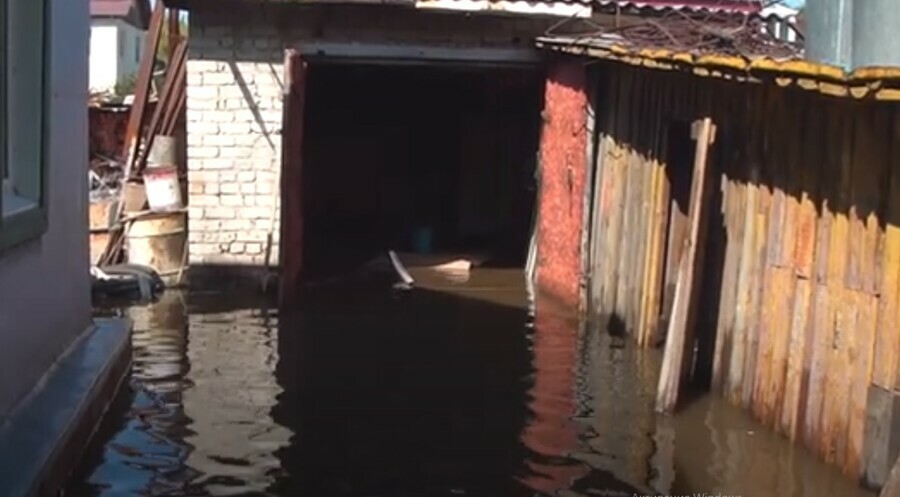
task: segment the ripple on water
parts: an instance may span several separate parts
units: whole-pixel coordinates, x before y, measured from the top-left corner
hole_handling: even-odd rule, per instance
[[[103,496],[332,496],[413,497],[461,495],[491,497],[549,495],[563,497],[705,492],[751,496],[826,497],[867,495],[831,469],[757,425],[742,412],[706,397],[673,417],[657,417],[653,412],[659,353],[638,350],[604,332],[581,325],[539,302],[535,312],[527,312],[519,278],[481,274],[464,284],[443,285],[438,291],[421,288],[401,297],[342,290],[320,291],[297,315],[281,317],[233,297],[190,298],[170,291],[156,304],[127,311],[135,323],[130,385],[112,408],[66,495]]]

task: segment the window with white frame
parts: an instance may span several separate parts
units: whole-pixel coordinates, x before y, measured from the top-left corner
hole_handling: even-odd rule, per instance
[[[0,89],[0,164],[3,173],[0,191],[0,250],[34,238],[43,233],[46,227],[46,199],[44,193],[45,159],[44,155],[45,75],[45,32],[46,0],[0,0]]]

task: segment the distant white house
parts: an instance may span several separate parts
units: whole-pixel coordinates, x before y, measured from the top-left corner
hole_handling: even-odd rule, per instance
[[[90,44],[90,62],[89,85],[91,90],[100,92],[113,90],[117,84],[133,77],[137,71],[144,45],[151,10],[149,0],[90,0],[91,27]]]
[[[793,43],[797,43],[802,41],[798,29],[798,22],[800,13],[799,9],[791,7],[787,4],[801,4],[805,3],[796,1],[792,2],[778,3],[769,3],[761,10],[759,14],[765,21],[768,32],[778,39]]]

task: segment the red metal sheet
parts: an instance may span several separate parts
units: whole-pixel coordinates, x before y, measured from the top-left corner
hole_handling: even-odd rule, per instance
[[[540,291],[573,308],[578,306],[580,289],[582,212],[586,173],[585,152],[587,140],[587,120],[586,71],[582,62],[571,59],[559,59],[550,65],[545,94],[545,120],[541,138],[540,156],[541,197],[538,202],[538,255],[537,281]]]

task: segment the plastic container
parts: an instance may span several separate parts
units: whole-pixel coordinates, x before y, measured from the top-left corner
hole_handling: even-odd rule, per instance
[[[178,176],[177,168],[173,166],[158,166],[154,167],[148,167],[143,173],[148,206],[152,211],[161,212],[171,211],[180,209],[184,207]]]
[[[413,243],[415,252],[419,254],[428,254],[432,252],[433,238],[432,228],[428,227],[420,227],[415,231]]]

